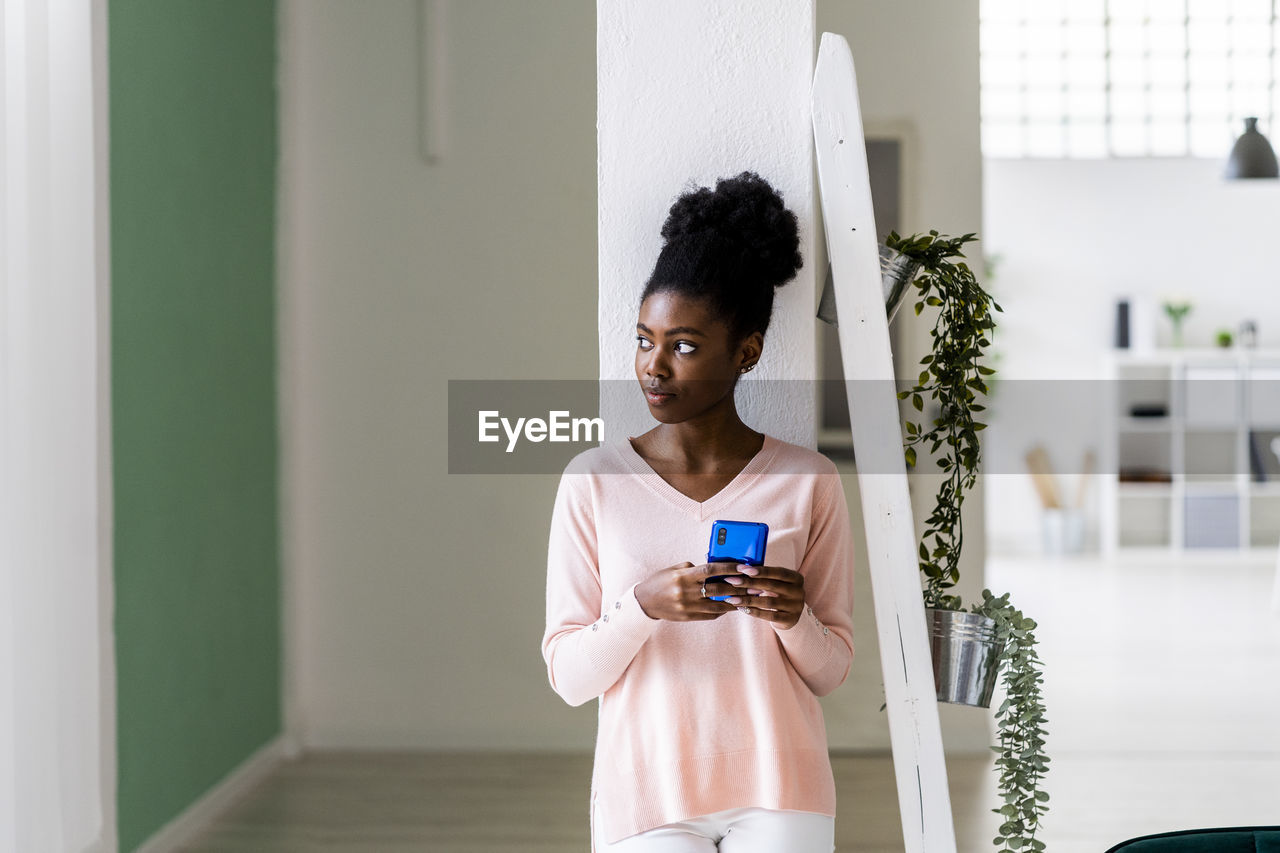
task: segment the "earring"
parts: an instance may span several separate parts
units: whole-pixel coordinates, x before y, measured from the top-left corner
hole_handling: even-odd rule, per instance
[[[743,374],[753,369],[756,365],[756,362],[739,369],[739,373]]]

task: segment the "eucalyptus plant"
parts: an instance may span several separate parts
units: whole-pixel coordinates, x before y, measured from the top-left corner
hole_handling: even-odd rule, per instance
[[[962,611],[962,597],[948,592],[959,580],[959,560],[963,543],[962,506],[965,493],[974,485],[980,459],[980,432],[987,426],[973,417],[985,410],[977,395],[989,393],[985,379],[996,371],[979,363],[996,325],[991,312],[1003,310],[979,283],[960,249],[977,237],[972,233],[953,238],[931,232],[906,238],[891,232],[885,245],[921,263],[921,273],[912,283],[919,292],[914,311],[919,316],[926,306],[938,307],[931,350],[920,362],[923,368],[912,388],[897,394],[923,413],[925,394],[938,403],[939,415],[928,429],[916,422],[906,421],[905,458],[911,468],[917,463],[916,445],[928,445],[946,475],[939,488],[935,507],[926,524],[919,551],[926,607]],[[995,621],[1005,699],[995,714],[998,736],[996,767],[1003,806],[993,810],[1004,818],[993,844],[1004,851],[1043,851],[1045,844],[1035,837],[1050,796],[1039,786],[1049,761],[1043,750],[1045,742],[1041,663],[1036,652],[1035,623],[1010,603],[1008,593],[998,598],[984,589],[982,602],[971,610]]]
[[[1035,837],[1048,806],[1049,794],[1039,786],[1050,760],[1044,752],[1046,720],[1042,694],[1042,666],[1036,650],[1035,623],[1010,603],[1008,592],[997,599],[989,590],[983,590],[983,602],[972,610],[996,621],[997,640],[1003,644],[1000,656],[1001,682],[1005,697],[995,714],[999,743],[991,747],[998,756],[995,763],[999,777],[998,785],[1004,805],[993,810],[1004,819],[993,842],[1001,850],[1044,851],[1045,843]]]

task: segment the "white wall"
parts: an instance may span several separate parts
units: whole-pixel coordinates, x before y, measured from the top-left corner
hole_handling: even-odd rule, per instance
[[[447,145],[440,163],[429,167],[418,156],[415,0],[286,0],[282,5],[281,359],[289,694],[288,723],[308,745],[468,748],[587,746],[591,709],[568,709],[549,687],[539,648],[544,616],[546,538],[556,476],[448,476],[446,448],[447,379],[469,378],[569,378],[596,364],[595,35],[594,0],[469,0],[449,3]]]
[[[816,446],[816,418],[795,417],[795,412],[815,412],[815,386],[802,380],[816,378],[814,219],[815,193],[809,96],[813,65],[813,0],[601,0],[597,7],[597,89],[600,378],[610,380],[602,390],[602,417],[626,436],[640,435],[657,425],[635,386],[635,327],[640,294],[663,244],[660,230],[676,197],[694,184],[714,188],[716,180],[748,169],[759,173],[776,188],[799,222],[799,251],[804,263],[793,279],[778,291],[758,368],[740,382],[735,393],[740,414],[754,428],[807,447]]]
[[[595,727],[594,705],[569,708],[550,690],[538,648],[544,617],[546,535],[558,475],[448,476],[445,453],[447,378],[581,378],[600,363],[597,306],[596,20],[594,0],[469,0],[450,3],[448,145],[441,163],[427,167],[417,156],[414,0],[284,0],[282,7],[281,322],[284,536],[289,726],[310,746],[591,749]],[[891,4],[818,0],[817,26],[847,35],[856,54],[867,120],[907,127],[915,134],[915,197],[904,213],[912,230],[975,231],[981,219],[977,92],[977,1]],[[832,748],[888,748],[866,566],[859,577],[858,650],[849,682],[824,702]],[[987,741],[983,715],[943,708],[949,747],[980,750]],[[966,502],[966,593],[981,589],[981,495]],[[656,211],[675,188],[653,187],[645,198]],[[711,162],[690,175],[706,180],[722,170]],[[856,481],[847,479],[846,490],[857,514]],[[804,181],[788,176],[785,190],[803,191]]]
[[[1221,177],[1226,151],[1222,159],[990,160],[985,163],[986,250],[1001,257],[991,288],[1004,309],[991,350],[999,352],[1000,377],[1010,380],[1100,377],[1114,341],[1116,299],[1126,296],[1148,300],[1157,347],[1171,344],[1171,323],[1157,308],[1161,298],[1181,292],[1195,304],[1185,323],[1184,342],[1187,347],[1209,347],[1218,328],[1236,329],[1244,317],[1258,321],[1260,347],[1280,347],[1280,274],[1275,274],[1274,233],[1280,218],[1280,183],[1268,181],[1225,182]],[[995,550],[1032,553],[1040,548],[1040,505],[1028,477],[1003,476],[988,479],[988,530]],[[1099,432],[1057,434],[1049,449],[1056,468],[1069,470],[1072,490],[1085,448],[1101,449]],[[1014,434],[1020,447],[1027,435],[1012,426],[1019,413],[995,405],[990,432],[997,439]],[[1090,539],[1097,544],[1097,485],[1089,490]]]

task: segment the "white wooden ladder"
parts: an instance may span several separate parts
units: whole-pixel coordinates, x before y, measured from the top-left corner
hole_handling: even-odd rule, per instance
[[[956,846],[939,718],[918,567],[917,549],[908,489],[886,309],[884,301],[861,114],[851,51],[843,36],[822,33],[811,95],[821,200],[835,291],[840,346],[856,456],[869,471],[858,473],[900,811],[906,853],[954,853]]]

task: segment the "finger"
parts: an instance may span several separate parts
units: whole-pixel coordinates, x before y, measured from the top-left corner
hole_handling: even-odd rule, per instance
[[[705,575],[708,580],[713,580],[719,582],[731,578],[746,581],[745,577],[736,571],[740,567],[736,564],[715,563],[717,564],[705,564],[699,568],[705,570]]]
[[[744,590],[738,584],[745,583],[746,579],[738,578],[736,584],[733,579],[726,577],[719,580],[706,579],[699,590],[699,595],[704,596],[708,599],[723,601],[728,596],[739,596],[745,594]]]
[[[723,603],[737,604],[745,601],[748,596],[740,590],[731,589],[725,590],[713,590],[709,588],[708,591],[707,599],[718,602]]]
[[[753,605],[738,606],[738,610],[747,614],[766,621],[775,622],[789,621],[789,616],[786,611],[774,610]]]
[[[742,564],[737,566],[738,572],[754,579],[771,579],[791,583],[797,583],[802,581],[803,577],[799,572],[784,567],[774,566],[753,566]]]
[[[712,611],[722,610],[724,606],[724,599],[735,594],[737,591],[731,588],[717,590],[708,584],[707,593],[704,598],[699,591],[695,591],[693,601],[687,605],[689,609],[702,609]]]
[[[754,578],[749,580],[749,586],[745,589],[738,587],[734,589],[735,592],[756,595],[763,593],[769,593],[768,597],[798,598],[803,596],[803,585],[780,580]],[[709,592],[712,585],[708,585]]]
[[[768,613],[785,613],[786,611],[775,608],[766,607],[758,603],[744,601],[735,607],[741,611],[754,615],[758,615]]]
[[[777,566],[761,566],[766,572],[757,576],[786,583],[795,584],[803,584],[804,576],[799,572],[789,568]]]

